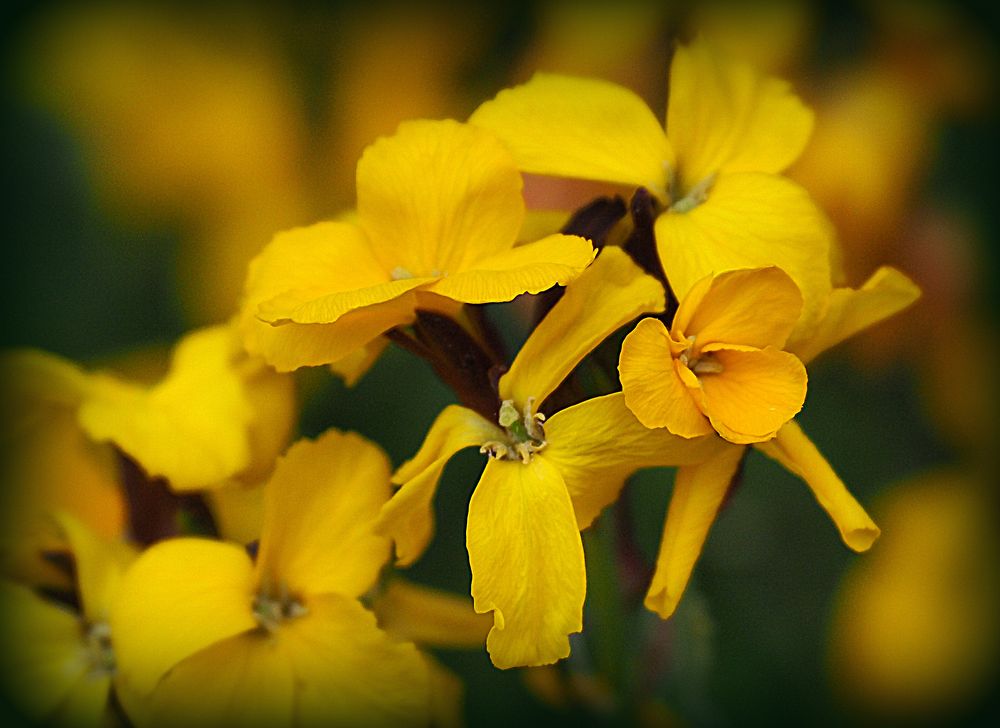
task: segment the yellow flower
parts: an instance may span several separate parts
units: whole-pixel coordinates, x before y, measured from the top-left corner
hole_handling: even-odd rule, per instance
[[[576,279],[528,339],[499,385],[499,419],[493,422],[462,406],[449,406],[437,418],[417,455],[398,469],[393,479],[402,486],[381,512],[379,530],[394,537],[399,563],[410,564],[422,553],[433,531],[432,497],[446,463],[457,450],[474,445],[491,456],[468,505],[467,545],[472,573],[472,592],[476,612],[493,612],[494,625],[486,640],[493,664],[503,668],[554,662],[570,654],[568,634],[580,631],[586,583],[580,529],[587,527],[605,506],[615,500],[627,477],[641,467],[699,462],[712,456],[722,442],[714,437],[688,440],[642,426],[625,406],[621,393],[594,398],[544,417],[545,400],[580,361],[609,334],[642,313],[660,310],[664,304],[662,285],[642,272],[619,248],[605,248],[594,264]]]
[[[666,619],[676,609],[711,526],[743,458],[745,447],[732,445],[713,460],[679,468],[665,524],[655,573],[645,600],[646,606]],[[880,535],[879,529],[796,422],[791,421],[780,428],[773,439],[754,446],[804,480],[837,527],[843,541],[852,551],[865,552]],[[835,289],[824,304],[824,316],[811,331],[810,336],[787,348],[806,363],[826,349],[904,309],[919,297],[919,289],[902,274],[892,268],[882,268],[860,289]]]
[[[279,234],[251,264],[242,309],[242,326],[248,350],[261,354],[279,370],[329,363],[353,354],[390,329],[413,321],[415,306],[429,307],[507,301],[524,292],[535,293],[571,280],[593,260],[594,250],[588,241],[574,236],[552,235],[534,243],[513,247],[524,217],[521,178],[507,150],[487,131],[452,121],[415,121],[401,124],[396,136],[380,139],[366,150],[357,167],[358,221],[325,222]]]
[[[349,725],[418,725],[428,723],[429,700],[427,667],[414,645],[396,641],[377,628],[375,618],[357,599],[371,588],[390,553],[389,541],[372,533],[371,524],[389,495],[389,463],[381,449],[357,435],[330,430],[315,441],[296,442],[278,464],[266,489],[265,520],[256,560],[236,544],[189,538],[164,541],[147,550],[126,574],[111,616],[122,682],[139,695],[150,696],[150,725],[311,725],[321,722]]]
[[[64,603],[41,596],[24,585],[6,580],[0,581],[0,657],[3,663],[2,678],[4,697],[33,722],[67,726],[104,725],[109,718],[109,695],[116,680],[116,660],[112,634],[108,625],[108,613],[115,596],[122,573],[136,553],[122,542],[106,541],[76,519],[64,513],[54,517],[74,563],[75,581]],[[118,697],[123,704],[134,705],[132,697],[119,690]]]
[[[646,104],[630,90],[604,81],[539,73],[523,86],[506,90],[476,110],[469,122],[493,130],[510,147],[521,170],[532,173],[612,182],[648,189],[657,198],[661,211],[655,222],[656,243],[662,267],[676,296],[681,299],[706,275],[737,269],[776,265],[786,271],[803,292],[804,304],[798,328],[806,331],[817,319],[830,288],[830,248],[833,229],[803,189],[779,174],[799,156],[812,130],[813,116],[782,80],[760,75],[748,66],[717,57],[704,41],[677,49],[671,69],[666,133]]]
[[[642,320],[623,342],[619,368],[626,405],[646,427],[663,427],[686,438],[716,432],[731,442],[742,444],[764,441],[770,438],[801,409],[805,397],[807,376],[804,366],[794,355],[781,351],[800,314],[802,299],[798,288],[782,270],[773,268],[733,271],[699,281],[682,301],[669,331],[661,321],[651,318]]]

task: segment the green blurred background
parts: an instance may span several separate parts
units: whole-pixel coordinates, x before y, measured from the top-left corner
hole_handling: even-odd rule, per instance
[[[4,183],[3,347],[36,346],[88,364],[107,364],[144,347],[165,347],[194,325],[223,320],[234,310],[244,264],[279,229],[332,216],[353,204],[353,164],[364,145],[410,116],[463,118],[480,102],[537,68],[604,76],[634,88],[657,110],[664,106],[668,38],[696,27],[789,79],[823,118],[854,91],[890,81],[891,113],[844,121],[864,137],[866,119],[882,156],[843,151],[843,169],[816,161],[798,177],[828,209],[844,239],[846,276],[855,286],[881,263],[896,265],[920,283],[926,294],[915,310],[826,356],[813,367],[802,425],[890,538],[885,519],[905,518],[907,489],[970,493],[985,514],[996,505],[996,399],[997,185],[997,9],[984,1],[927,5],[845,2],[769,7],[754,26],[745,4],[690,9],[668,4],[510,3],[490,6],[301,4],[279,9],[252,5],[7,3],[2,11],[0,122]],[[915,633],[913,651],[881,649],[887,666],[864,664],[844,643],[856,587],[876,595],[881,587],[844,581],[880,554],[852,555],[802,483],[755,452],[741,486],[717,522],[678,614],[667,624],[603,591],[602,557],[614,533],[616,513],[606,514],[585,538],[591,580],[584,632],[562,673],[587,677],[604,666],[624,685],[651,679],[657,703],[641,715],[650,724],[997,723],[1000,710],[993,688],[998,676],[996,517],[953,548],[944,572],[917,569],[930,586],[904,605],[940,598],[942,619]],[[384,446],[396,465],[416,451],[432,419],[452,397],[423,364],[392,348],[353,390],[319,370],[301,374],[303,436],[333,426],[357,430]],[[568,721],[612,725],[625,717],[575,712],[539,698],[538,679],[492,669],[485,651],[440,653],[465,680],[469,726]],[[482,459],[469,451],[450,463],[437,501],[439,536],[408,576],[427,584],[467,595],[470,578],[464,546],[464,513]],[[670,471],[646,471],[625,492],[642,556],[652,562],[670,491]],[[507,307],[488,311],[514,346],[526,335]],[[955,635],[951,651],[922,651],[921,638],[949,643],[955,622],[973,628],[976,639]],[[911,682],[893,682],[893,668],[925,667]],[[636,645],[657,644],[657,671]],[[939,474],[931,485],[910,486],[931,470]],[[867,193],[859,210],[849,192],[860,188]],[[936,533],[917,533],[916,540],[935,543]],[[583,685],[600,702],[601,685]]]

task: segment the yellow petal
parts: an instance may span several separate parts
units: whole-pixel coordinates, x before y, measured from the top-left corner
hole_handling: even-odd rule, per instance
[[[649,318],[641,321],[624,339],[620,353],[619,370],[624,398],[627,407],[646,428],[665,428],[670,432],[686,438],[691,438],[713,433],[712,427],[695,402],[688,388],[681,379],[677,369],[681,364],[674,359],[670,345],[670,336],[664,324],[656,319]]]
[[[639,422],[626,406],[621,392],[590,399],[556,413],[545,422],[547,446],[536,456],[555,466],[564,480],[571,496],[579,528],[583,529],[590,525],[603,508],[616,499],[627,477],[643,467],[685,465],[700,462],[712,456],[724,443],[717,436],[687,439],[676,436],[663,429],[648,429]]]
[[[821,353],[848,338],[896,314],[914,303],[921,295],[920,289],[903,274],[894,268],[881,267],[860,289],[838,288],[831,293],[826,313],[814,328],[802,332],[796,341],[790,342],[787,348],[807,363]]]
[[[409,565],[423,553],[432,536],[434,528],[434,515],[432,501],[440,477],[448,461],[456,452],[467,447],[480,446],[490,441],[503,441],[507,436],[499,427],[471,410],[455,405],[445,408],[434,421],[418,453],[393,473],[392,482],[401,483],[401,487],[383,507],[376,527],[378,532],[389,536],[394,540],[398,563],[403,566]]]
[[[559,471],[541,457],[533,457],[530,463],[490,460],[472,496],[469,507],[467,541],[472,577],[472,592],[476,612],[493,612],[494,624],[486,643],[494,665],[501,668],[549,664],[570,655],[569,634],[582,631],[582,609],[586,586],[583,549],[570,497]]]
[[[520,407],[524,407],[529,397],[534,397],[540,405],[546,398],[585,356],[610,334],[640,314],[661,311],[664,305],[664,293],[660,283],[646,274],[619,248],[607,247],[587,269],[569,286],[558,302],[531,334],[512,364],[510,370],[500,379],[499,390],[502,399],[512,399]]]
[[[745,345],[760,348],[768,346],[782,348],[800,316],[802,308],[802,294],[789,276],[777,266],[757,269],[729,271],[714,277],[709,287],[693,309],[687,305],[688,298],[682,303],[674,320],[673,331],[681,338],[695,336],[698,348],[713,343]]]
[[[513,247],[524,216],[521,178],[507,149],[488,131],[450,120],[438,121],[419,120],[402,123],[394,136],[381,138],[366,149],[357,167],[358,222],[371,239],[373,251],[387,271],[398,270],[414,277],[439,276],[473,268],[476,262]]]
[[[111,718],[110,697],[112,679],[109,674],[100,675],[88,674],[79,679],[51,719],[51,725],[70,726],[77,728],[106,728],[113,719]]]
[[[298,421],[299,410],[293,377],[277,373],[261,359],[241,356],[239,366],[245,392],[250,405],[252,416],[248,432],[251,458],[249,465],[237,475],[244,484],[254,483],[264,480],[272,471],[276,459],[286,448]],[[235,326],[232,331],[236,336]]]
[[[698,378],[701,385],[701,406],[720,435],[731,442],[745,444],[768,440],[801,410],[806,395],[807,377],[805,367],[794,355],[770,348],[760,350],[740,351],[729,349],[716,350],[712,354],[723,369],[720,373],[703,374]]]
[[[264,516],[264,499],[265,483],[248,486],[239,481],[232,481],[224,485],[206,492],[205,496],[221,538],[241,544],[248,544],[259,539],[262,531]]]
[[[655,224],[657,250],[671,286],[679,299],[683,299],[696,282],[707,276],[735,269],[778,266],[790,276],[802,293],[804,304],[798,327],[804,331],[817,320],[831,290],[829,252],[833,233],[829,222],[803,189],[790,181],[773,175],[754,173],[720,175],[703,203],[684,213],[669,211],[659,216]]]
[[[330,368],[333,373],[342,378],[346,386],[353,387],[360,379],[374,364],[381,355],[389,342],[387,338],[379,337],[360,348],[330,364]]]
[[[461,596],[424,586],[398,578],[392,578],[382,593],[377,596],[372,605],[381,628],[392,634],[427,647],[449,648],[470,647],[482,647],[493,622],[488,615],[477,614],[468,595]]]
[[[149,726],[216,726],[229,725],[269,727],[291,726],[295,724],[295,678],[285,645],[276,637],[264,631],[240,634],[217,642],[181,661],[160,682],[151,698]]]
[[[654,575],[644,602],[645,606],[665,619],[672,615],[682,596],[711,526],[724,499],[745,451],[744,447],[731,445],[719,450],[714,457],[699,464],[679,468],[675,477],[674,488],[666,518]]]
[[[96,441],[112,441],[141,464],[149,475],[166,477],[174,489],[183,490],[202,488],[223,480],[246,468],[250,462],[249,428],[253,415],[240,373],[235,365],[235,344],[228,326],[219,326],[195,331],[182,339],[174,351],[170,371],[163,380],[150,389],[109,376],[95,375],[90,393],[80,407],[78,417],[81,427]]]
[[[110,609],[125,569],[135,558],[137,554],[133,548],[123,542],[106,542],[89,528],[68,513],[58,513],[55,517],[69,544],[75,565],[77,586],[80,596],[82,616],[90,622],[103,622],[108,620]]]
[[[329,430],[314,441],[302,440],[293,445],[278,463],[265,491],[265,514],[256,569],[264,587],[277,589],[284,583],[294,595],[333,592],[355,597],[370,588],[390,554],[390,542],[373,531],[374,520],[390,493],[390,468],[388,458],[378,446],[357,434]]]
[[[88,377],[76,364],[53,354],[35,349],[20,349],[0,353],[0,380],[3,384],[6,412],[5,426],[9,426],[18,418],[11,415],[30,417],[40,402],[71,408],[77,406],[89,388]]]
[[[429,675],[425,661],[413,645],[397,641],[376,627],[375,618],[355,600],[331,594],[309,599],[305,605],[307,613],[282,625],[280,638],[286,646],[297,680],[296,725],[393,726],[423,726],[429,724],[431,704]]]
[[[69,695],[78,681],[87,674],[89,667],[82,639],[82,626],[77,616],[68,610],[47,602],[26,587],[3,580],[0,584],[0,682],[3,696],[36,724],[52,714]]]
[[[476,262],[473,268],[451,274],[428,286],[428,291],[466,303],[483,303],[508,301],[523,293],[538,293],[555,285],[565,285],[583,271],[593,260],[595,252],[590,242],[580,237],[568,235],[551,235],[539,241],[519,246]]]
[[[392,305],[372,306],[370,310],[338,315],[337,326],[297,326],[292,324],[273,326],[257,318],[259,307],[267,301],[289,308],[329,296],[343,295],[344,299],[351,299],[353,292],[375,289],[381,293],[377,296],[359,294],[352,303],[366,305],[391,300],[399,290],[378,288],[391,282],[390,272],[383,268],[372,253],[367,237],[356,225],[344,222],[327,222],[279,233],[250,264],[240,315],[240,328],[247,350],[260,355],[279,370],[290,370],[302,366],[330,363],[350,354],[390,328],[412,318],[412,300],[406,296]],[[286,316],[290,311],[271,311]]]
[[[352,312],[362,313],[398,299],[411,290],[434,282],[436,277],[424,277],[390,281],[358,289],[339,291],[307,298],[299,291],[292,291],[261,302],[257,309],[257,317],[264,321],[276,325],[289,323],[308,324],[333,324],[346,314]]]
[[[645,186],[662,197],[665,192],[668,168],[673,158],[661,124],[642,99],[626,88],[601,80],[538,73],[526,84],[499,92],[496,98],[481,105],[470,118],[470,123],[489,128],[510,147],[521,171],[557,176],[614,182],[635,186]]]
[[[667,131],[677,154],[678,168],[684,193],[715,172],[757,172],[778,173],[790,165],[801,153],[812,132],[813,112],[801,102],[784,80],[760,74],[748,65],[722,57],[705,42],[697,41],[689,46],[681,46],[676,50],[671,68]]]
[[[789,422],[778,433],[775,439],[757,446],[760,450],[780,463],[790,471],[804,480],[813,492],[817,500],[835,523],[845,544],[854,551],[861,552],[868,550],[880,534],[880,530],[853,496],[809,438],[795,422]]]
[[[110,624],[113,635],[119,678],[138,694],[148,696],[161,676],[183,659],[216,642],[255,628],[257,624],[252,612],[254,585],[252,562],[243,547],[201,539],[184,538],[161,542],[146,550],[125,574],[112,608]]]

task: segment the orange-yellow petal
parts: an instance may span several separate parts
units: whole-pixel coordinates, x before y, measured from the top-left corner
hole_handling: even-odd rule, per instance
[[[688,439],[673,435],[664,429],[650,429],[641,424],[627,407],[621,392],[591,399],[557,412],[545,422],[546,447],[535,456],[555,466],[564,480],[571,497],[580,529],[588,527],[602,510],[616,499],[627,477],[644,467],[685,465],[700,462],[710,457],[726,443],[714,436]]]
[[[524,293],[538,293],[555,285],[565,285],[581,273],[594,260],[595,252],[589,241],[577,236],[556,234],[535,242],[522,245],[478,261],[469,269],[450,274],[426,287],[429,291],[464,303],[483,303],[508,301]]]
[[[673,356],[670,345],[670,336],[664,324],[657,319],[649,318],[641,321],[624,339],[620,355],[619,370],[624,400],[629,409],[646,428],[665,428],[670,432],[685,438],[692,438],[713,433],[712,427],[693,399],[688,387],[683,383],[677,367],[683,366]]]
[[[377,627],[374,615],[366,610],[355,600],[332,594],[309,599],[305,602],[306,614],[282,624],[279,635],[290,659],[296,678],[296,725],[393,726],[427,726],[430,721],[430,681],[425,661],[412,644],[395,640]]]
[[[776,173],[789,166],[801,153],[812,132],[813,112],[800,101],[786,81],[761,74],[746,64],[723,57],[707,43],[700,40],[676,50],[671,68],[667,131],[676,152],[682,188],[684,192],[713,173],[742,171]]]
[[[665,191],[669,166],[673,156],[660,122],[640,97],[628,89],[602,80],[538,73],[526,84],[499,92],[496,98],[481,105],[470,118],[470,123],[488,128],[498,135],[511,149],[521,171],[555,176],[606,181],[646,187],[663,197]]]
[[[450,120],[438,121],[418,120],[401,123],[395,136],[381,138],[366,149],[357,167],[358,221],[371,240],[372,250],[386,271],[417,277],[446,275],[473,268],[476,262],[513,247],[524,216],[524,204],[521,194],[522,180],[507,149],[487,130]]]
[[[333,592],[356,597],[370,588],[389,556],[391,543],[373,532],[374,520],[389,496],[390,465],[387,457],[378,446],[355,433],[345,433],[330,429],[314,441],[303,439],[294,444],[279,462],[265,490],[265,512],[257,563],[257,572],[264,589],[281,589],[283,584],[294,594],[304,595]]]
[[[845,544],[854,551],[861,552],[868,550],[880,535],[880,530],[853,496],[809,438],[795,422],[788,422],[772,441],[757,445],[759,449],[805,481],[820,504],[835,523]]]
[[[476,613],[469,595],[461,596],[394,577],[374,600],[372,606],[381,628],[392,634],[427,647],[452,648],[467,647],[483,647],[492,624],[491,616]]]
[[[250,558],[241,546],[201,539],[184,538],[160,542],[144,552],[124,575],[111,611],[110,623],[117,663],[118,677],[139,695],[148,696],[162,676],[183,659],[219,641],[255,628],[257,624],[252,611],[254,576]]]
[[[710,354],[721,367],[721,372],[700,375],[701,392],[700,405],[720,435],[731,442],[745,444],[768,440],[801,410],[806,395],[807,377],[805,367],[794,355],[771,348],[750,351],[729,348],[715,350]]]
[[[377,531],[394,539],[398,564],[408,566],[423,553],[433,534],[434,516],[432,501],[440,477],[448,461],[456,452],[467,447],[478,447],[490,441],[503,441],[507,435],[500,428],[473,411],[455,404],[445,408],[434,421],[418,453],[402,465],[392,476],[393,481],[402,486],[382,508],[376,527]]]
[[[677,337],[695,336],[698,348],[712,343],[745,345],[760,348],[768,346],[782,348],[800,316],[802,309],[802,294],[789,276],[779,268],[773,267],[727,271],[713,278],[708,289],[699,299],[696,308],[687,307],[687,298],[682,302],[672,328]]]
[[[570,655],[569,634],[582,631],[582,609],[586,586],[583,548],[569,494],[559,471],[541,457],[534,457],[528,464],[512,461],[490,460],[470,501],[467,532],[467,545],[472,573],[472,592],[476,612],[493,612],[494,625],[487,638],[487,648],[495,666],[502,668],[548,664]]]
[[[802,331],[795,341],[789,342],[787,349],[807,363],[827,349],[907,308],[919,298],[920,290],[910,279],[894,268],[882,267],[875,272],[860,289],[838,288],[831,293],[828,306],[822,319],[810,330]]]
[[[675,477],[674,489],[665,523],[654,575],[644,602],[645,606],[665,619],[672,615],[682,596],[711,526],[724,499],[745,451],[744,447],[730,445],[721,449],[711,458],[699,464],[679,468]]]
[[[639,315],[663,310],[664,302],[663,288],[657,280],[646,274],[619,248],[607,247],[587,269],[569,286],[558,302],[531,334],[512,364],[510,370],[500,379],[499,387],[501,399],[513,399],[516,405],[523,408],[531,396],[540,404],[585,356],[610,334]]]
[[[736,269],[778,266],[786,272],[800,289],[804,303],[798,327],[806,331],[819,317],[831,289],[829,253],[833,232],[829,222],[804,189],[784,178],[762,173],[720,174],[703,202],[687,212],[667,211],[656,218],[655,229],[659,257],[677,298],[683,300],[694,284],[706,276]]]

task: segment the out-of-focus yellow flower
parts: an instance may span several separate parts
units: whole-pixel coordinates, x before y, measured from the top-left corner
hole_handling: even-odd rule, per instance
[[[803,298],[794,283],[780,268],[733,271],[699,281],[682,301],[669,331],[659,319],[643,319],[623,342],[619,366],[625,403],[646,427],[663,427],[686,438],[717,432],[731,443],[746,444],[768,440],[800,410],[805,399],[807,376],[804,366],[795,356],[781,350],[800,315]]]
[[[279,462],[267,486],[265,522],[255,561],[244,548],[228,543],[186,538],[163,541],[145,552],[126,574],[110,618],[119,660],[120,679],[139,695],[150,696],[150,725],[311,725],[323,722],[350,725],[423,725],[429,721],[430,700],[427,667],[414,645],[394,640],[376,626],[375,617],[356,600],[372,587],[391,550],[389,541],[372,533],[371,524],[389,495],[389,462],[380,448],[357,435],[330,430],[315,441],[298,441]]]
[[[0,358],[0,399],[2,403],[0,474],[4,487],[0,496],[0,572],[6,577],[37,585],[69,587],[66,576],[41,557],[43,552],[62,548],[63,540],[49,516],[54,512],[67,512],[100,536],[109,539],[122,536],[125,526],[125,509],[115,455],[110,447],[92,441],[81,429],[75,417],[86,388],[86,377],[74,364],[59,357],[32,349],[6,352]]]
[[[116,660],[113,635],[108,625],[109,611],[115,598],[122,573],[136,553],[121,541],[105,541],[75,518],[64,513],[54,517],[60,533],[66,540],[74,566],[75,580],[67,597],[74,606],[43,597],[25,585],[5,580],[0,582],[0,658],[3,664],[0,680],[4,689],[4,697],[33,722],[64,726],[107,726],[109,719],[109,696],[116,679]],[[120,701],[141,712],[141,706],[122,691],[117,696]]]
[[[337,361],[369,344],[387,330],[412,321],[418,293],[445,300],[444,305],[507,301],[524,292],[535,293],[571,280],[592,261],[594,252],[590,242],[576,236],[552,235],[534,243],[514,246],[524,215],[520,175],[505,148],[485,130],[451,121],[415,121],[402,124],[395,136],[381,139],[367,149],[357,168],[358,222],[328,222],[280,233],[251,265],[242,312],[242,325],[248,350],[262,355],[280,371]]]
[[[642,426],[626,408],[621,393],[594,398],[545,417],[538,409],[566,376],[604,338],[641,313],[658,311],[664,306],[662,285],[639,269],[619,248],[605,248],[594,264],[569,285],[563,296],[530,336],[498,386],[502,402],[497,423],[461,406],[449,406],[437,417],[417,455],[399,468],[392,479],[402,485],[380,516],[379,530],[394,537],[399,562],[409,564],[423,552],[433,531],[432,497],[446,463],[458,450],[475,445],[491,456],[469,503],[467,542],[472,572],[472,591],[476,612],[493,612],[494,624],[486,643],[494,664],[501,668],[550,663],[569,655],[569,633],[581,631],[585,576],[580,529],[588,527],[604,507],[615,500],[627,477],[640,467],[699,462],[715,453],[721,441],[714,437],[689,440]]]
[[[646,606],[667,619],[676,609],[711,526],[724,500],[743,457],[744,448],[735,445],[708,462],[679,467],[665,524],[655,573],[645,600]],[[835,523],[845,545],[858,553],[867,550],[879,536],[880,530],[849,491],[823,456],[795,421],[791,421],[779,429],[774,438],[754,445],[807,483],[819,503]],[[838,288],[832,291],[824,302],[822,318],[798,344],[786,347],[805,363],[841,341],[903,310],[919,297],[921,291],[908,279],[893,268],[880,269],[861,289]]]
[[[802,188],[778,174],[800,155],[812,130],[813,116],[784,81],[760,75],[746,65],[719,58],[704,41],[677,49],[671,69],[667,133],[644,102],[630,90],[602,81],[539,73],[526,85],[504,91],[478,108],[469,121],[495,131],[510,147],[520,168],[525,172],[620,183],[650,189],[662,207],[654,227],[659,257],[672,289],[680,299],[704,276],[734,269],[777,265],[787,272],[803,293],[804,307],[797,331],[806,331],[819,316],[830,287],[829,259],[832,231],[827,220]]]
[[[976,478],[958,471],[939,471],[901,484],[885,494],[874,508],[887,531],[878,549],[849,572],[843,583],[831,634],[830,654],[833,677],[840,693],[856,708],[882,721],[937,723],[970,708],[994,686],[1000,664],[1000,575],[995,494]]]

